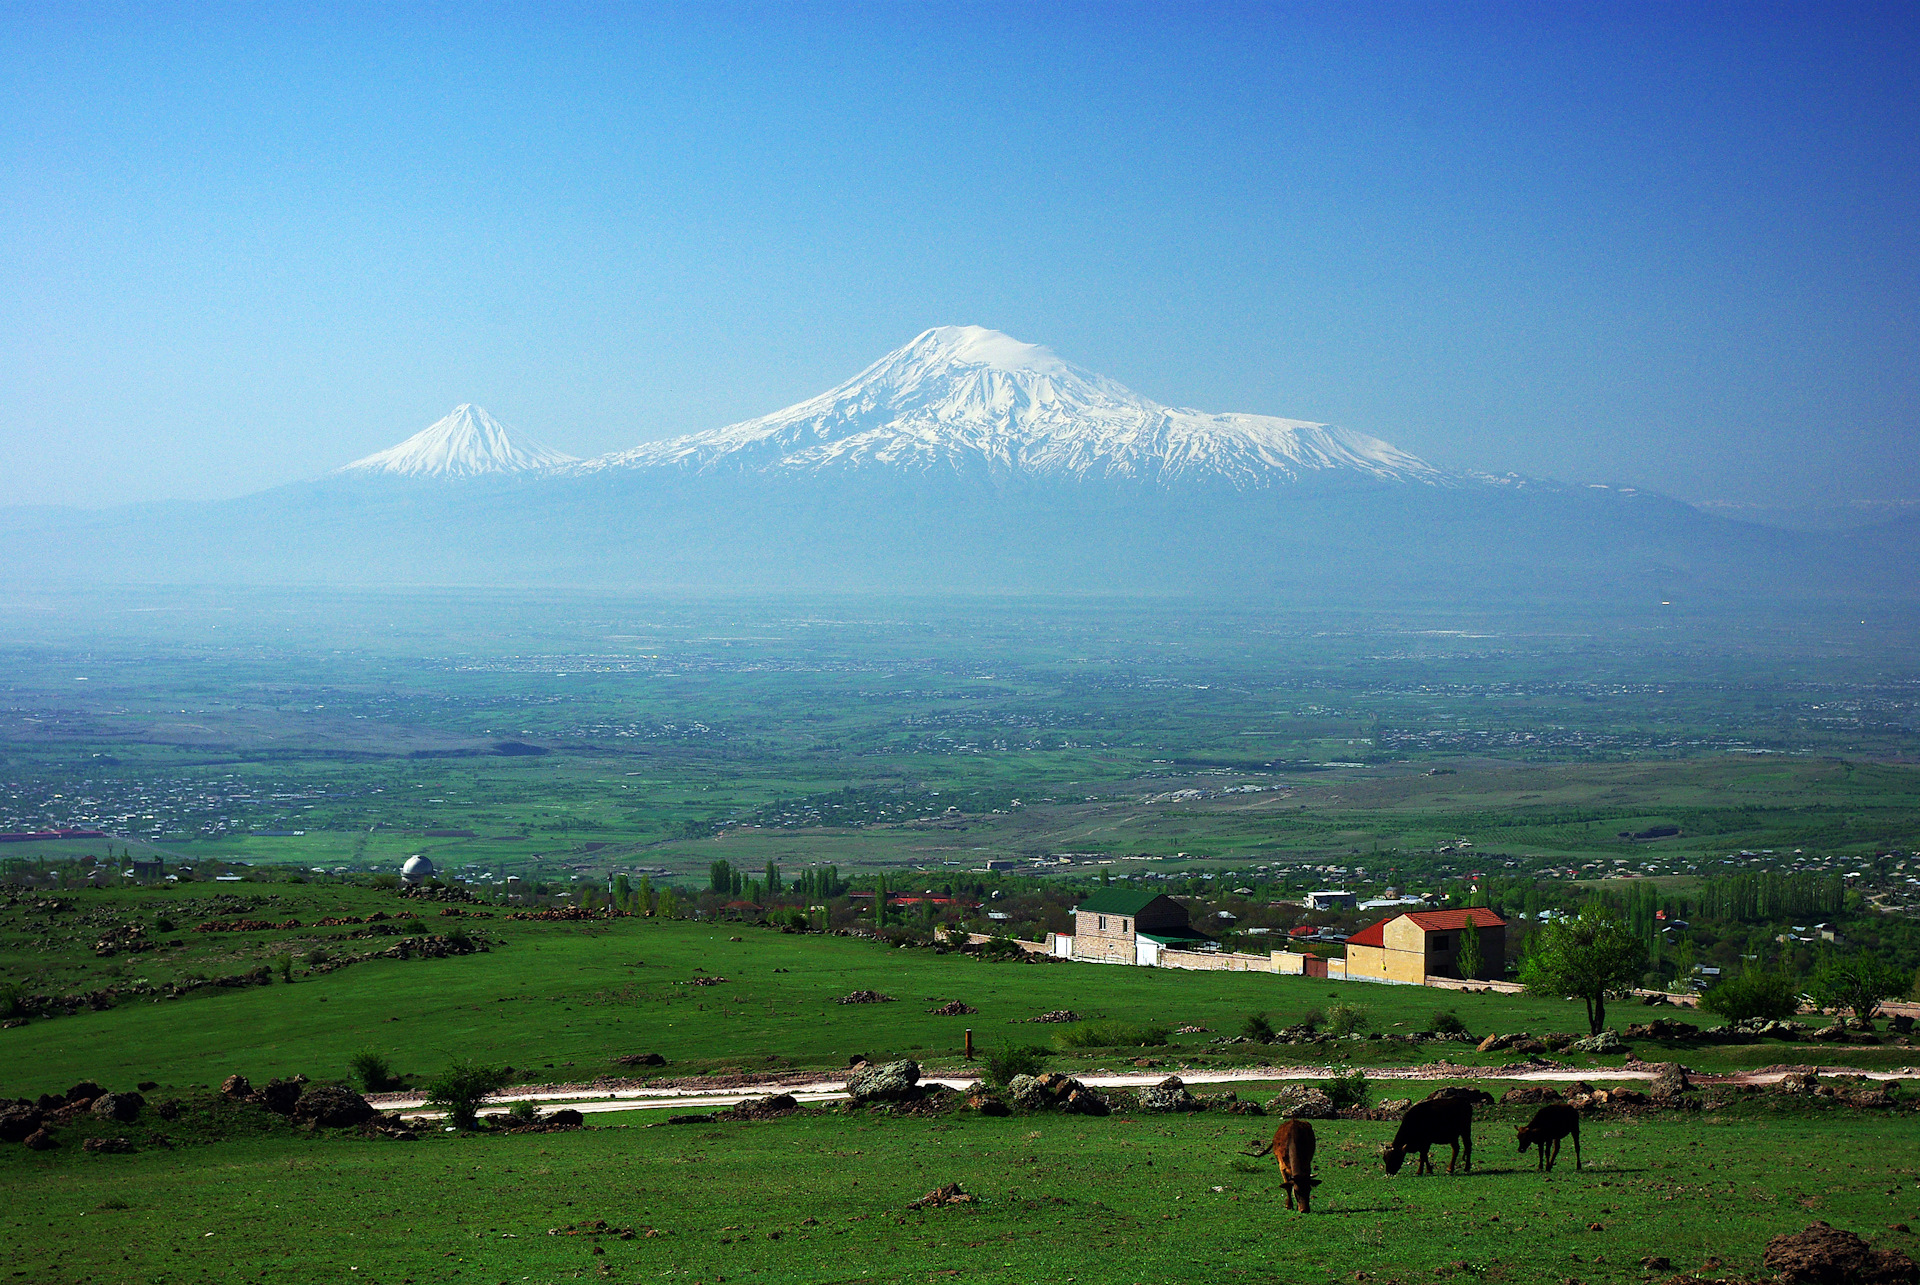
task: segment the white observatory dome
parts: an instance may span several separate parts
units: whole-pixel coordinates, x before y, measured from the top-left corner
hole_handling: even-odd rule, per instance
[[[408,858],[402,868],[402,878],[409,883],[421,883],[433,877],[436,873],[434,864],[425,856],[416,854]]]

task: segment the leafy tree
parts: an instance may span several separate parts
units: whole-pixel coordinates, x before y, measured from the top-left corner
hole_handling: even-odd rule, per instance
[[[1269,1042],[1275,1033],[1268,1016],[1265,1012],[1257,1012],[1247,1016],[1242,1025],[1242,1033],[1245,1037],[1261,1042]]]
[[[1481,932],[1477,923],[1470,922],[1462,929],[1460,946],[1456,956],[1456,970],[1461,979],[1477,979],[1486,966],[1481,943]]]
[[[713,893],[724,895],[730,891],[732,884],[732,873],[729,862],[725,860],[716,860],[710,864],[710,888]]]
[[[1752,969],[1724,980],[1700,998],[1701,1007],[1734,1022],[1757,1018],[1780,1019],[1790,1017],[1797,1011],[1800,1003],[1799,985],[1792,978],[1782,973]]]
[[[650,916],[654,910],[654,896],[650,876],[642,875],[636,888],[634,909],[642,916]]]
[[[377,1092],[397,1086],[399,1082],[393,1075],[388,1060],[379,1053],[369,1050],[354,1055],[349,1062],[350,1075],[361,1087],[363,1092]]]
[[[661,918],[670,920],[679,918],[679,904],[677,894],[670,886],[661,890],[658,899],[656,914]]]
[[[466,1059],[454,1063],[428,1082],[426,1088],[427,1106],[447,1111],[451,1123],[458,1129],[470,1129],[476,1126],[478,1109],[488,1098],[511,1081],[511,1073],[505,1068],[480,1065]]]
[[[1597,1035],[1604,1028],[1606,998],[1630,989],[1644,970],[1647,949],[1627,924],[1606,907],[1596,904],[1584,908],[1577,917],[1553,919],[1531,937],[1531,949],[1522,963],[1521,980],[1530,994],[1542,997],[1575,997],[1585,1002],[1590,1032]]]
[[[783,886],[781,876],[776,863],[770,859],[767,863],[765,871],[765,885],[768,895],[777,897],[783,892]]]
[[[614,900],[617,909],[624,911],[631,911],[633,892],[629,876],[623,873],[616,876],[614,883]]]
[[[1882,1000],[1901,997],[1907,990],[1911,981],[1904,971],[1891,967],[1876,956],[1862,953],[1843,955],[1838,952],[1829,952],[1815,974],[1813,991],[1823,1006],[1838,1010],[1850,1011],[1861,1021],[1871,1020]]]

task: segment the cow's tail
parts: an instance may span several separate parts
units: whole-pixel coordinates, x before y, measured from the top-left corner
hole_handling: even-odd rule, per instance
[[[1272,1154],[1273,1150],[1273,1143],[1270,1141],[1264,1143],[1255,1151],[1243,1153],[1251,1157],[1260,1157]]]

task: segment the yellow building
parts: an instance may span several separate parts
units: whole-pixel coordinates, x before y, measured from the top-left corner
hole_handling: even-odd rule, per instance
[[[1462,935],[1470,924],[1479,929],[1482,964],[1475,974],[1477,980],[1497,979],[1505,974],[1505,921],[1488,908],[1406,913],[1374,924],[1349,938],[1346,944],[1346,976],[1351,979],[1423,984],[1428,976],[1459,977],[1457,961]]]

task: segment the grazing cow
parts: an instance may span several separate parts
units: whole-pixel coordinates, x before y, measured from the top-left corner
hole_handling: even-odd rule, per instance
[[[1417,1152],[1419,1156],[1416,1174],[1433,1172],[1428,1150],[1435,1145],[1450,1145],[1454,1151],[1447,1171],[1451,1174],[1464,1155],[1466,1171],[1471,1172],[1473,1101],[1459,1097],[1437,1097],[1413,1104],[1405,1113],[1392,1143],[1382,1155],[1386,1170],[1391,1175],[1397,1175],[1408,1151]]]
[[[1562,1139],[1571,1136],[1576,1154],[1576,1172],[1581,1166],[1579,1131],[1581,1114],[1569,1105],[1558,1103],[1542,1106],[1527,1125],[1517,1128],[1519,1151],[1523,1155],[1530,1145],[1537,1147],[1537,1169],[1550,1172],[1560,1150]]]
[[[1297,1195],[1299,1212],[1310,1212],[1311,1189],[1321,1183],[1310,1175],[1316,1143],[1315,1133],[1309,1121],[1296,1119],[1284,1122],[1277,1129],[1272,1140],[1253,1155],[1274,1154],[1279,1165],[1289,1210],[1294,1210]]]

